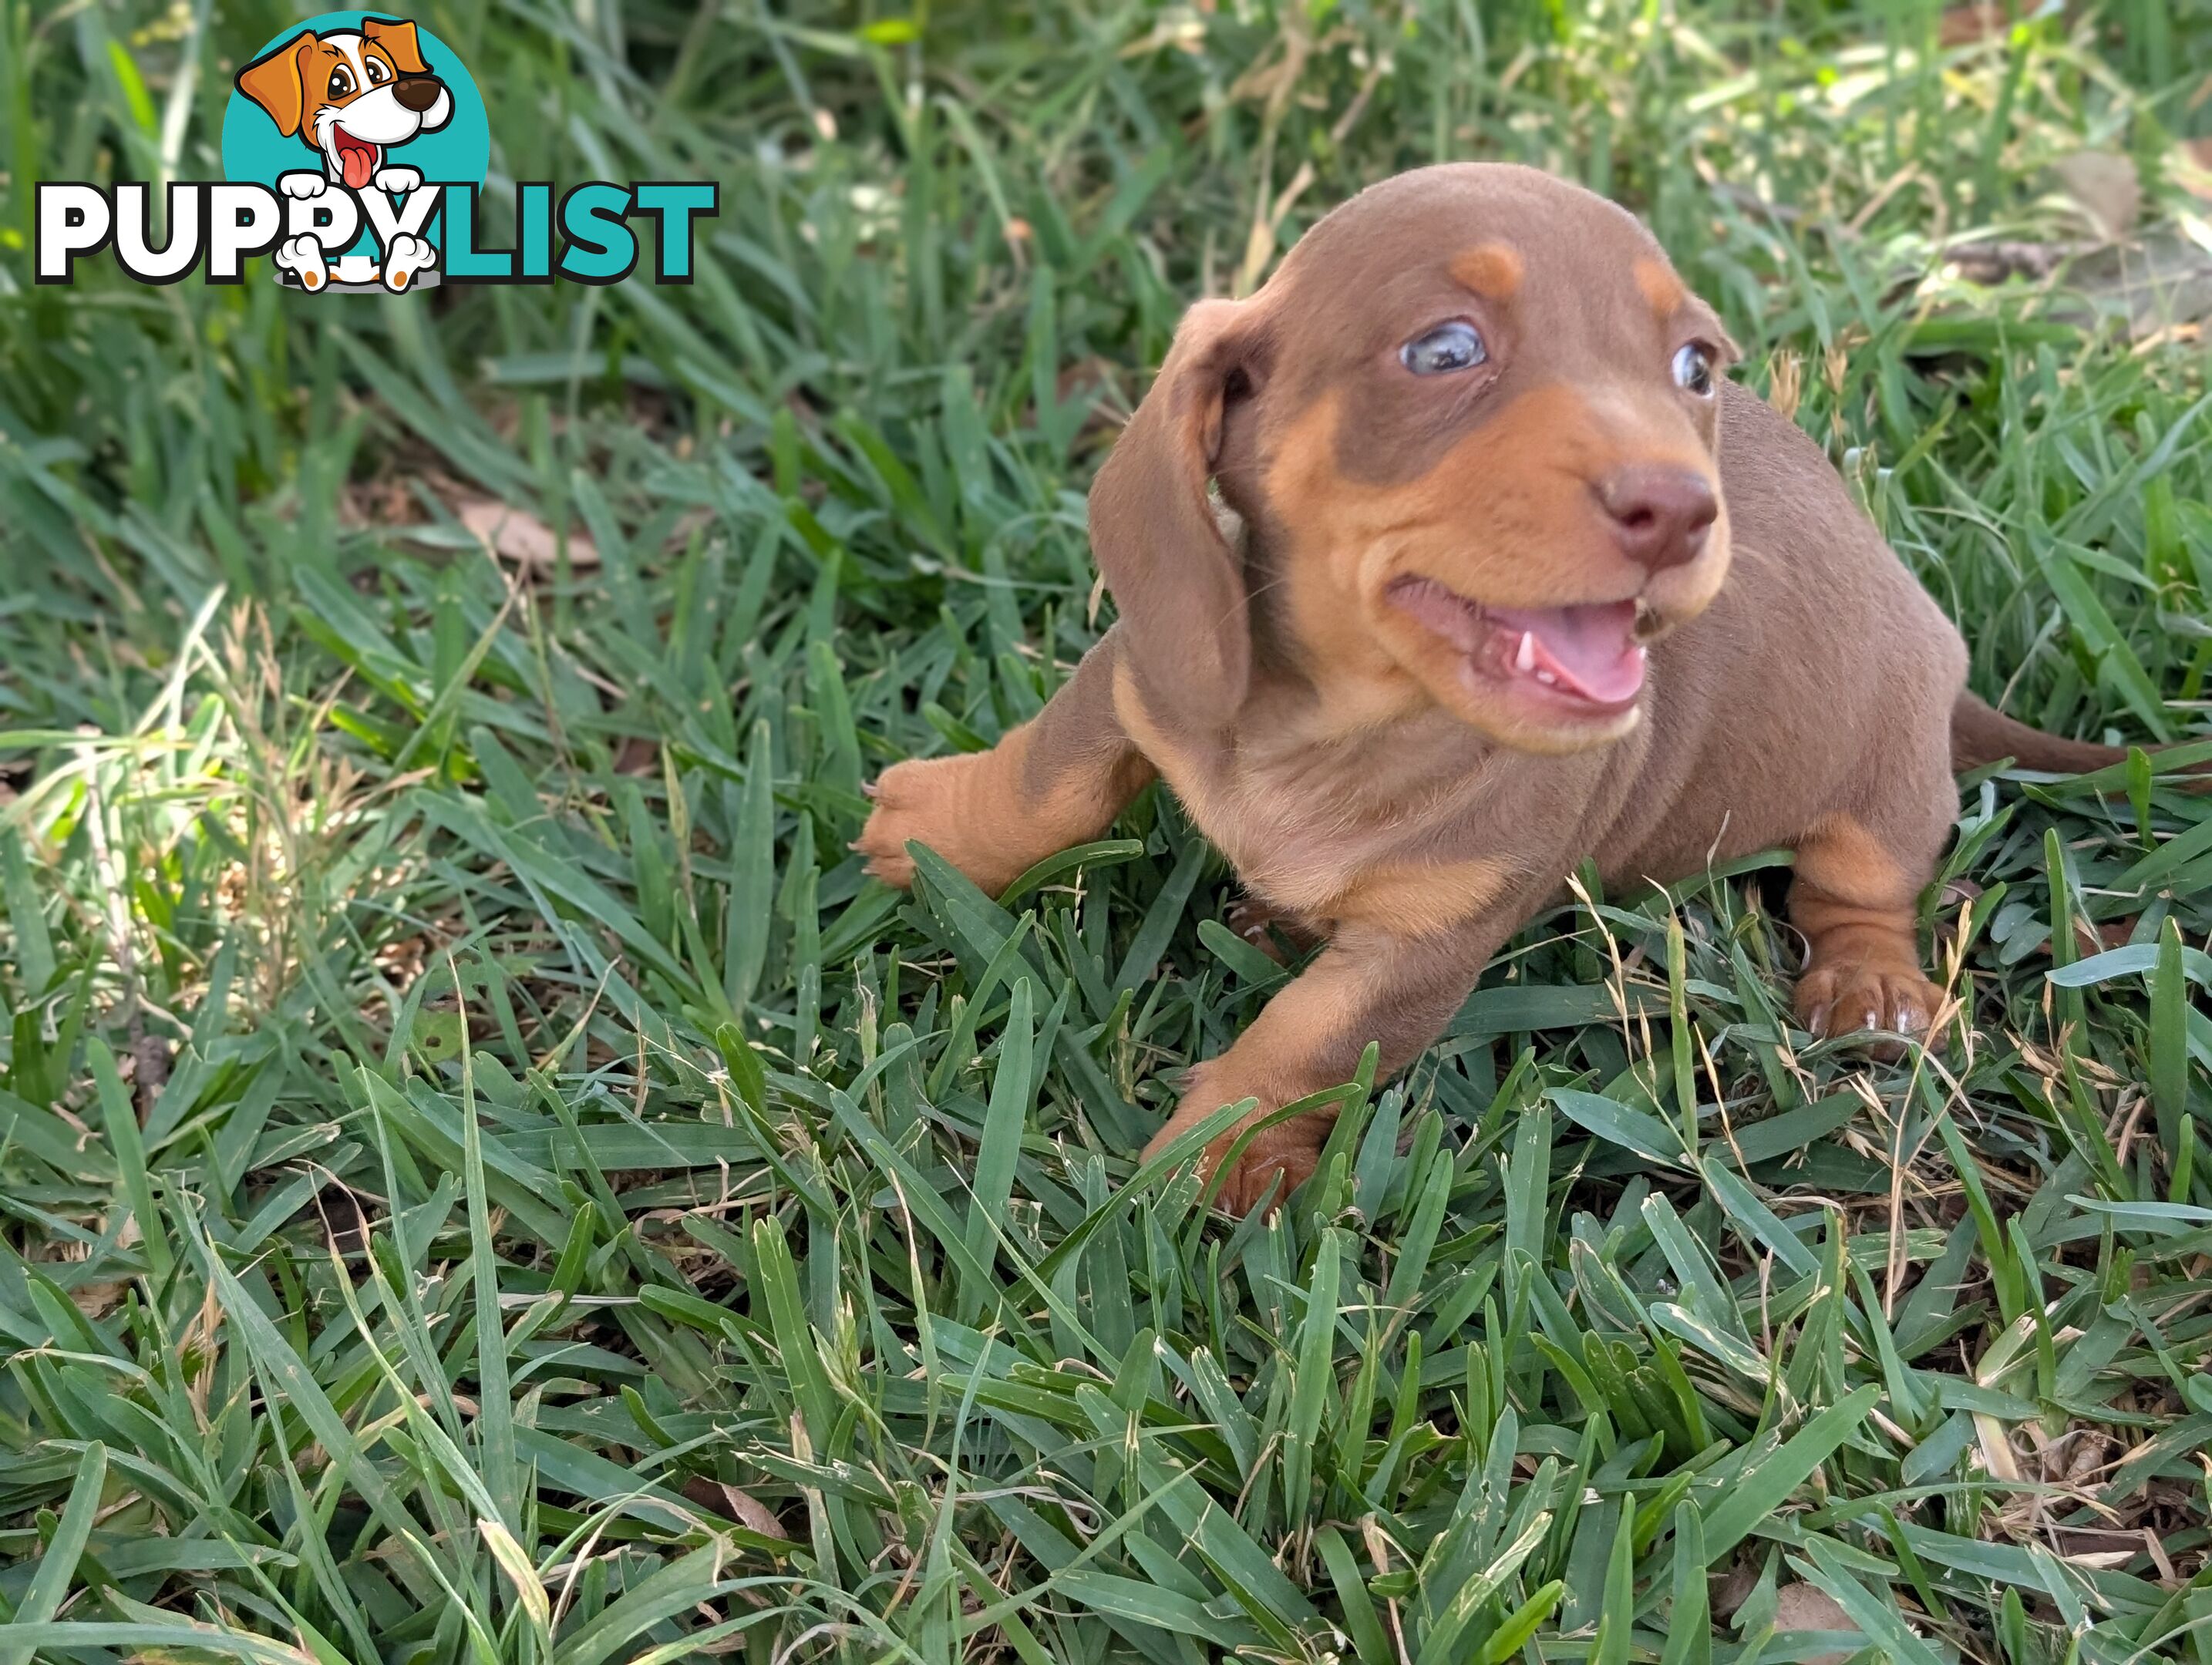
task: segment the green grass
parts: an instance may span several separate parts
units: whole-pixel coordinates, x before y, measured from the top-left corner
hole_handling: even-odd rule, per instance
[[[1209,1219],[1189,1174],[1134,1162],[1184,1063],[1226,1044],[1281,975],[1218,924],[1231,880],[1165,794],[1148,794],[1103,843],[1002,905],[933,866],[911,899],[864,881],[847,848],[884,763],[987,741],[1035,710],[1098,630],[1080,492],[1189,297],[1231,289],[1363,181],[1447,155],[1535,161],[1636,205],[1970,637],[1977,687],[2046,727],[2130,741],[2203,736],[2212,626],[2212,418],[2201,341],[2083,330],[2023,282],[1988,291],[1947,274],[1958,239],[2073,236],[2048,166],[2087,144],[2137,160],[2152,227],[2209,237],[2172,147],[2211,121],[2212,15],[2199,0],[2120,0],[1942,52],[1925,4],[1074,4],[1060,0],[857,19],[845,8],[622,0],[422,9],[488,91],[498,178],[714,177],[725,197],[695,288],[477,291],[347,303],[244,288],[31,287],[24,250],[33,178],[208,176],[228,73],[288,20],[275,5],[7,4],[0,26],[0,1660],[627,1661],[1352,1659],[1362,1665],[1791,1660],[2212,1662],[2211,810],[2137,766],[2102,785],[1972,779],[1927,929],[1971,1022],[1950,1052],[1884,1066],[1790,1029],[1790,941],[1742,875],[1565,908],[1534,923],[1404,1084],[1356,1088],[1321,1177],[1271,1222]],[[520,582],[482,555],[455,509],[489,498],[542,517],[565,544]],[[1863,1634],[1792,1640],[1809,1583]]]

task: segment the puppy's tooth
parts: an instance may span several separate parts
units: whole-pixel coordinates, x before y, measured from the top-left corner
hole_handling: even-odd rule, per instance
[[[1535,679],[1544,685],[1556,686],[1558,679],[1549,670],[1540,670],[1535,672]]]
[[[1524,673],[1534,669],[1534,647],[1532,631],[1524,630],[1521,636],[1515,661],[1515,669]]]

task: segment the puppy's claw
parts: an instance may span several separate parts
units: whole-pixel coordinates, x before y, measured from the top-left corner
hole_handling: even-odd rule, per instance
[[[1942,1006],[1942,994],[1911,963],[1831,963],[1810,968],[1799,981],[1796,1003],[1801,1025],[1817,1038],[1838,1039],[1863,1031],[1873,1031],[1867,1050],[1875,1058],[1892,1061],[1905,1055],[1905,1046],[1883,1034],[1923,1040],[1930,1033],[1934,1017]]]

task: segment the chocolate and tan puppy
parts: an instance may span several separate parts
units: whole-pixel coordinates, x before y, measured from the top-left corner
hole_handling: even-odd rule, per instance
[[[1638,222],[1595,195],[1519,167],[1453,164],[1413,172],[1370,189],[1316,224],[1252,299],[1199,303],[1091,493],[1092,543],[1121,617],[1040,715],[986,753],[899,764],[885,774],[860,847],[891,882],[911,879],[905,842],[920,840],[993,891],[1050,853],[1099,835],[1157,772],[1255,895],[1328,945],[1227,1051],[1199,1065],[1158,1143],[1225,1104],[1256,1097],[1261,1113],[1348,1079],[1370,1040],[1387,1073],[1404,1067],[1441,1032],[1506,939],[1591,855],[1608,884],[1675,878],[1771,846],[1796,851],[1790,914],[1808,947],[1796,1008],[1814,1033],[1926,1031],[1941,999],[1921,970],[1914,915],[1957,812],[1952,769],[2011,755],[2037,768],[2086,769],[2118,754],[2037,734],[1962,695],[1967,656],[1957,632],[1864,518],[1814,442],[1720,373],[1735,349]],[[1297,1119],[1258,1134],[1221,1194],[1240,1212],[1311,1173],[1327,1118]]]

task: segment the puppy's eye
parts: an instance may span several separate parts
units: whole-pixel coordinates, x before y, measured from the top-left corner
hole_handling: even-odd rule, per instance
[[[1699,398],[1710,397],[1713,390],[1713,362],[1709,349],[1693,342],[1681,347],[1674,356],[1671,368],[1674,380],[1679,386]]]
[[[367,78],[371,85],[380,85],[392,78],[392,73],[380,60],[372,58],[366,60]]]
[[[1468,369],[1486,361],[1487,352],[1481,337],[1473,325],[1456,319],[1439,326],[1401,346],[1399,358],[1407,369],[1417,375],[1446,374]]]
[[[327,88],[328,97],[336,98],[344,97],[354,91],[355,84],[350,70],[346,66],[338,66],[332,70]]]

